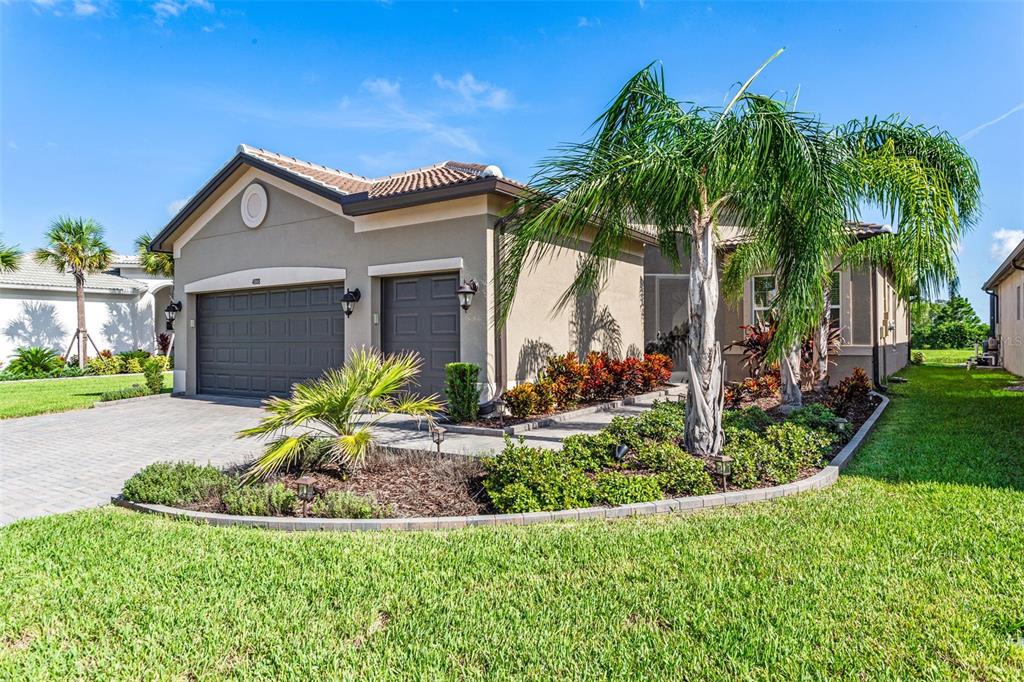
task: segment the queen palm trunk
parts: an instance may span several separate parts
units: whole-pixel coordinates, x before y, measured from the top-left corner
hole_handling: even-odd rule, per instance
[[[685,447],[690,453],[703,456],[719,454],[723,439],[721,419],[724,401],[724,390],[720,348],[715,331],[719,294],[719,288],[714,231],[710,211],[705,210],[696,218],[692,236],[689,293],[690,323],[687,344],[687,364],[689,383],[687,395],[685,431]]]
[[[815,350],[817,362],[817,369],[816,386],[817,390],[824,390],[829,384],[828,367],[828,350],[831,325],[830,307],[831,297],[831,287],[826,283],[823,293],[823,304],[821,322],[818,328],[815,341]]]
[[[801,350],[798,345],[787,351],[780,361],[780,372],[782,401],[783,405],[789,408],[797,408],[802,406],[802,397],[800,385],[801,377]]]
[[[77,316],[77,328],[78,346],[79,354],[78,359],[80,368],[85,369],[87,361],[87,343],[88,339],[86,327],[84,283],[84,274],[79,272],[74,273],[76,288]]]

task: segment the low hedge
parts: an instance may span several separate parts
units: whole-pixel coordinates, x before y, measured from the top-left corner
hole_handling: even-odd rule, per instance
[[[176,506],[200,501],[215,492],[220,493],[227,491],[234,485],[233,479],[215,467],[208,465],[203,466],[188,462],[162,462],[149,465],[138,472],[124,483],[122,494],[124,498],[136,502]]]
[[[134,384],[127,387],[106,391],[101,394],[99,400],[101,402],[107,402],[142,397],[152,394],[148,387],[138,384]]]

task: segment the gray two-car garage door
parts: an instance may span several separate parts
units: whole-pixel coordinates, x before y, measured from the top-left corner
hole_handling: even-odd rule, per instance
[[[198,296],[197,343],[199,392],[246,396],[287,395],[294,383],[320,376],[326,368],[342,366],[345,354],[344,333],[345,320],[339,302],[344,291],[343,282],[314,285],[204,294]]]

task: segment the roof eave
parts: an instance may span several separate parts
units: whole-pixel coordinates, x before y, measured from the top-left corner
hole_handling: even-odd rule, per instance
[[[442,187],[417,190],[395,195],[374,198],[370,198],[366,192],[344,196],[340,201],[345,215],[358,216],[416,206],[441,201],[493,193],[513,197],[519,196],[523,188],[496,177],[486,177],[479,179]]]
[[[1017,260],[1024,259],[1024,240],[1022,240],[999,266],[989,278],[982,286],[982,290],[988,293],[992,293],[992,289],[1010,274],[1012,270],[1017,270],[1024,266],[1020,266],[1016,265]]]

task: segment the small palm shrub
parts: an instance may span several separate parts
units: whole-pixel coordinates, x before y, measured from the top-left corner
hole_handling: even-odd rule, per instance
[[[101,394],[99,400],[101,402],[107,402],[133,398],[143,397],[151,394],[151,391],[145,386],[138,384],[133,384],[132,386],[116,389],[106,391]]]
[[[215,467],[207,465],[203,466],[188,462],[162,462],[149,465],[135,474],[125,482],[122,493],[123,497],[131,501],[172,506],[200,501],[212,494],[226,492],[233,484],[232,479]]]
[[[298,501],[297,494],[282,483],[266,484],[242,485],[230,489],[222,494],[221,499],[225,506],[227,513],[235,515],[256,516],[279,516],[292,514]]]
[[[143,371],[147,388],[150,393],[160,393],[163,388],[163,363],[161,363],[159,358],[148,358],[143,365]]]
[[[377,505],[375,501],[360,496],[350,492],[340,491],[328,491],[314,500],[310,507],[310,515],[315,517],[336,518],[366,519],[375,518],[387,518],[394,515],[391,508]]]
[[[448,415],[455,423],[470,421],[477,417],[480,391],[478,387],[479,366],[471,363],[459,363],[448,363],[445,368],[446,379],[445,390]]]
[[[618,505],[654,501],[662,498],[663,494],[657,477],[641,475],[631,475],[620,472],[608,472],[599,474],[595,478],[596,492],[596,501],[611,505]]]
[[[21,347],[16,350],[7,368],[8,372],[26,378],[46,378],[64,366],[64,361],[57,353],[49,349],[40,347]]]
[[[312,463],[346,463],[358,465],[376,444],[376,427],[385,414],[398,413],[431,419],[442,407],[436,395],[422,397],[409,394],[403,390],[413,383],[419,371],[420,361],[415,352],[385,356],[374,350],[360,349],[355,351],[342,368],[329,370],[320,378],[296,385],[290,398],[273,397],[263,402],[265,415],[257,426],[239,432],[238,436],[268,439],[264,452],[247,470],[245,477],[248,481],[262,479],[276,472],[296,467],[301,469]]]
[[[595,493],[594,483],[585,473],[561,453],[543,448],[535,448],[506,438],[505,448],[499,455],[482,461],[485,472],[484,487],[493,506],[500,513],[517,513],[585,507],[592,503]]]

